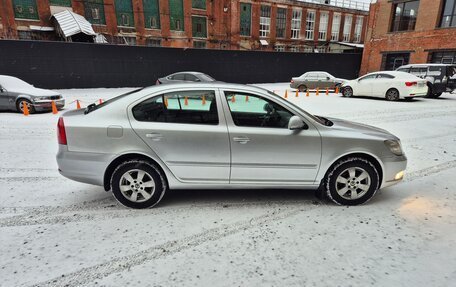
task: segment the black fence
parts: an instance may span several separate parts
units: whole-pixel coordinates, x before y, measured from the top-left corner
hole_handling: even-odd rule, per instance
[[[0,75],[9,75],[18,77],[36,86],[46,88],[79,88],[102,87],[136,87],[153,85],[158,78],[179,71],[200,71],[208,74],[221,81],[237,83],[255,83],[288,82],[291,78],[312,70],[326,71],[337,77],[350,79],[355,78],[358,74],[361,61],[361,54],[334,54],[246,51],[165,48],[157,47],[121,46],[97,44],[0,40]]]

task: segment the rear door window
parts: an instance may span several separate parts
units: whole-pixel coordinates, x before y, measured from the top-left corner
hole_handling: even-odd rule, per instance
[[[187,81],[198,82],[200,81],[195,75],[191,74],[185,74],[185,80]]]
[[[443,77],[444,74],[442,70],[443,70],[444,67],[440,66],[431,66],[429,67],[428,76],[438,77],[439,78]]]
[[[185,79],[185,74],[177,74],[170,77],[171,80],[175,80],[184,81]]]
[[[383,74],[378,74],[377,77],[379,79],[394,79],[395,77],[391,75],[382,73]]]
[[[135,119],[139,121],[150,122],[178,123],[183,124],[193,124],[216,125],[219,123],[216,100],[214,91],[204,91],[183,91],[167,93],[162,95],[153,97],[142,102],[133,107],[132,112]]]
[[[410,69],[408,68],[401,68],[396,71],[405,72],[409,73]]]

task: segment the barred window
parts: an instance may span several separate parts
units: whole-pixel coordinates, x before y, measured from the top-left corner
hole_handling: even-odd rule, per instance
[[[298,39],[300,38],[301,20],[302,14],[302,10],[298,9],[293,9],[292,15],[291,26],[291,38],[294,39]]]
[[[286,24],[286,14],[287,10],[284,8],[279,8],[277,9],[276,28],[276,37],[279,38],[285,38]]]
[[[271,7],[269,6],[263,6],[265,5],[261,6],[260,22],[260,26],[259,33],[260,37],[268,37],[270,33],[271,12]]]
[[[307,12],[306,25],[306,35],[305,39],[308,40],[313,40],[314,38],[315,20],[315,11],[309,11]]]

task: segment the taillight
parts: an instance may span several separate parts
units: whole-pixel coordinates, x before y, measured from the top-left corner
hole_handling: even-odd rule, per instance
[[[294,83],[294,81],[295,80],[291,79],[291,83]]]
[[[416,81],[414,82],[405,82],[405,85],[408,87],[410,87],[418,84]]]
[[[64,122],[62,117],[60,117],[58,121],[57,130],[58,139],[58,143],[62,145],[67,145],[67,141],[65,129]]]

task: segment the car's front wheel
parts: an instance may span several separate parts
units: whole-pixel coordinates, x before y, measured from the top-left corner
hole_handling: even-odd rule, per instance
[[[305,85],[300,85],[298,88],[299,92],[306,92],[307,90],[307,86]]]
[[[19,99],[16,104],[16,108],[19,113],[23,113],[24,111],[24,105],[26,105],[28,109],[29,113],[33,114],[34,112],[35,114],[35,109],[31,101],[26,99]]]
[[[345,97],[349,97],[353,96],[353,89],[349,86],[345,87],[344,86],[342,93],[343,96]]]
[[[114,171],[111,178],[111,188],[114,196],[118,202],[127,207],[138,209],[153,207],[160,202],[167,189],[167,183],[163,174],[155,165],[143,160],[131,160],[122,163]]]
[[[340,161],[333,166],[329,171],[325,180],[324,188],[328,197],[337,204],[344,205],[358,205],[366,202],[373,197],[379,188],[380,181],[378,172],[376,168],[372,163],[365,159],[356,157],[352,157]]]

